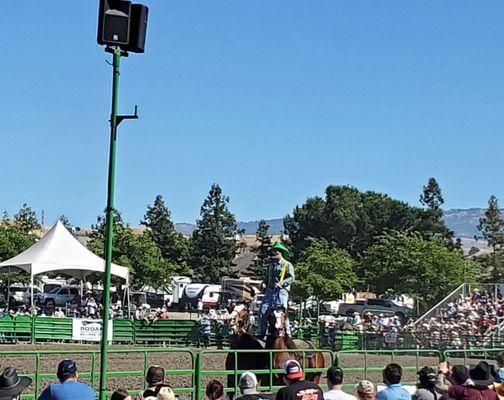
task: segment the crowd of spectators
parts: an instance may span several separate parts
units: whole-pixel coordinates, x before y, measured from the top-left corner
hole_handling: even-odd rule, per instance
[[[447,343],[451,348],[480,347],[490,340],[492,333],[497,331],[500,323],[504,320],[504,300],[500,294],[493,296],[485,290],[480,291],[476,289],[469,295],[462,295],[456,300],[447,304],[435,315],[424,319],[408,328],[420,341],[428,340],[430,344],[441,347],[442,343]]]
[[[234,397],[240,400],[502,400],[504,396],[504,352],[496,356],[496,366],[484,361],[472,366],[458,365],[451,366],[446,362],[441,362],[436,369],[426,365],[417,372],[417,384],[409,386],[402,384],[403,370],[397,363],[390,363],[382,371],[382,381],[376,385],[368,380],[360,380],[352,384],[344,384],[344,369],[332,365],[325,374],[327,388],[325,392],[317,383],[305,380],[303,370],[299,362],[294,359],[287,360],[283,366],[283,379],[285,386],[274,392],[265,393],[260,391],[260,382],[253,371],[246,371],[241,374],[238,383],[239,394],[229,395],[220,381],[215,379],[206,384],[204,400],[223,400]],[[50,383],[39,396],[37,400],[96,400],[95,391],[87,384],[79,381],[76,362],[70,359],[64,359],[58,364],[57,373],[58,382]],[[109,400],[176,400],[177,396],[166,378],[165,371],[161,366],[153,365],[146,371],[146,389],[129,391],[125,389],[116,390],[111,396]],[[16,369],[8,366],[0,376],[0,400],[19,400],[21,395],[32,383],[32,379],[25,376],[18,376]]]

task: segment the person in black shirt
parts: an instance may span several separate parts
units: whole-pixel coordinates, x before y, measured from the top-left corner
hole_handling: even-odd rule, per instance
[[[318,385],[313,382],[302,380],[303,373],[300,364],[295,360],[289,360],[284,364],[283,368],[285,372],[284,381],[287,386],[279,390],[276,396],[276,400],[323,400],[323,391]]]

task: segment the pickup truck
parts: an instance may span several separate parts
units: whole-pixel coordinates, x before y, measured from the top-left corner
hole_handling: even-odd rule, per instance
[[[389,315],[395,315],[403,319],[411,318],[415,316],[414,310],[410,308],[394,304],[391,300],[385,299],[368,299],[366,300],[358,300],[354,303],[350,304],[344,303],[339,305],[338,314],[343,315],[350,315],[356,312],[361,315],[365,312],[368,311],[374,314],[381,313]]]

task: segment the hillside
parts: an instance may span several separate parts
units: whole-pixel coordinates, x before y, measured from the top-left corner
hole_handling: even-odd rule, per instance
[[[444,219],[448,228],[454,231],[456,237],[467,238],[473,239],[475,235],[479,237],[479,232],[476,227],[479,222],[479,218],[483,216],[485,210],[481,208],[471,208],[469,209],[452,209],[445,211]],[[244,229],[246,235],[254,235],[257,229],[258,221],[249,221],[245,222],[237,222],[238,229]],[[266,220],[266,221],[270,226],[270,234],[280,234],[283,229],[283,222],[281,218]],[[195,224],[183,223],[177,223],[175,226],[177,230],[185,235],[190,235],[195,228]]]

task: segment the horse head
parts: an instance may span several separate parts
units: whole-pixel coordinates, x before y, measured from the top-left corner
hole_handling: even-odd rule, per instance
[[[283,337],[287,336],[286,323],[287,315],[286,317],[286,312],[283,307],[281,307],[272,310],[269,316],[268,326],[269,328],[269,333],[273,336],[279,337]]]
[[[236,305],[232,311],[229,318],[230,324],[230,329],[232,334],[235,335],[243,334],[248,332],[250,327],[250,311],[248,306],[246,303],[242,303]]]

